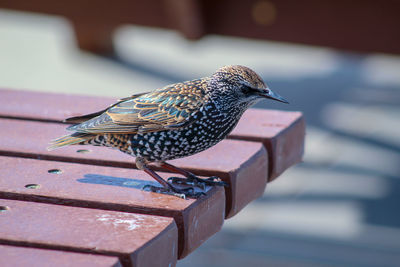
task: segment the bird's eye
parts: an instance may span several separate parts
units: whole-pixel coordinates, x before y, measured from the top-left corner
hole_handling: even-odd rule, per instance
[[[251,92],[252,90],[252,88],[248,86],[244,85],[242,85],[241,89],[244,94],[247,94]]]

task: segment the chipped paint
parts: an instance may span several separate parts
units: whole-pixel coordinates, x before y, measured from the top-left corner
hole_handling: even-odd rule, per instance
[[[144,221],[144,217],[143,215],[133,214],[121,213],[123,214],[110,215],[112,214],[105,214],[97,215],[97,220],[106,224],[111,224],[115,226],[113,227],[117,227],[121,225],[126,225],[126,229],[131,231],[141,226],[141,225]]]

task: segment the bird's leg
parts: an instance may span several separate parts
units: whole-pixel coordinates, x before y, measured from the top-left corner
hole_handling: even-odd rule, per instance
[[[179,168],[175,166],[165,162],[161,162],[160,165],[162,167],[173,172],[178,173],[183,175],[188,178],[187,179],[176,177],[170,177],[168,180],[174,183],[183,184],[193,185],[202,187],[203,191],[207,185],[212,186],[216,185],[219,186],[228,186],[228,184],[224,182],[219,178],[215,176],[210,177],[206,179],[203,179],[198,177],[192,173],[183,169]]]
[[[191,187],[183,189],[178,188],[169,183],[162,178],[146,164],[146,160],[143,158],[138,157],[137,159],[136,157],[136,165],[139,169],[144,171],[148,174],[163,186],[164,187],[158,187],[150,185],[146,185],[142,188],[145,189],[150,189],[150,191],[154,192],[167,194],[177,196],[184,199],[187,197],[196,198],[200,197],[203,193],[196,193],[193,187]]]

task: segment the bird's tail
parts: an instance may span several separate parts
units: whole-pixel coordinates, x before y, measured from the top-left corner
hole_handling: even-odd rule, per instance
[[[93,138],[95,135],[87,133],[72,133],[74,134],[64,136],[57,139],[50,141],[50,146],[46,148],[49,151],[62,147],[70,145],[79,144],[83,143]]]

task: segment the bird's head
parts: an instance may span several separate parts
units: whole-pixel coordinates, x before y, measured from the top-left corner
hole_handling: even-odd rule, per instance
[[[230,101],[240,104],[244,103],[247,106],[265,98],[274,100],[285,103],[289,103],[284,98],[270,90],[258,74],[257,74],[252,70],[244,66],[236,65],[231,66],[225,66],[217,70],[211,77],[211,82],[215,84],[214,88],[218,88],[214,92],[215,94],[220,96],[222,95]]]

